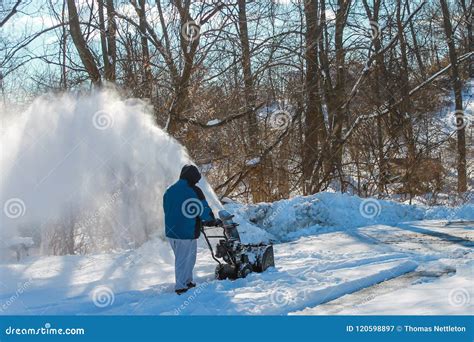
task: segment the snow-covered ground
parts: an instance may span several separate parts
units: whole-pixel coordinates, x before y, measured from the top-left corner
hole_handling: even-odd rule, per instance
[[[327,315],[340,314],[349,315],[353,314],[364,315],[378,314],[391,315],[402,315],[406,314],[415,315],[459,315],[472,314],[473,310],[472,299],[474,295],[473,282],[473,270],[474,264],[472,260],[464,265],[449,266],[449,262],[431,263],[418,267],[417,271],[365,289],[356,293],[343,296],[336,300],[320,306],[302,310],[294,314],[313,315]]]
[[[387,201],[364,200],[355,196],[333,193],[321,193],[313,196],[296,198],[268,204],[248,205],[228,204],[226,208],[235,213],[243,240],[250,242],[274,240],[275,266],[261,274],[250,274],[247,278],[234,281],[216,281],[213,276],[215,264],[202,240],[199,244],[198,258],[195,274],[198,287],[181,296],[173,293],[173,257],[167,243],[159,239],[149,241],[138,249],[115,253],[78,256],[29,257],[20,262],[11,262],[0,265],[0,310],[2,314],[122,314],[126,315],[153,314],[331,314],[469,314],[474,312],[473,289],[474,206],[470,203],[458,208],[409,206]]]

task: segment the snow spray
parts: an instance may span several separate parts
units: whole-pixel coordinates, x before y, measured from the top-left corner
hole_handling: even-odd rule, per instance
[[[0,158],[1,177],[0,182],[1,218],[0,241],[4,244],[10,239],[21,236],[30,236],[41,246],[45,253],[63,254],[96,252],[127,248],[135,248],[155,236],[164,237],[164,222],[162,208],[162,197],[166,188],[176,181],[183,165],[191,162],[186,149],[156,125],[146,102],[136,99],[121,99],[117,93],[104,89],[87,95],[64,94],[43,96],[36,99],[24,110],[7,110],[5,104],[0,107],[2,120],[0,143],[2,147]],[[213,209],[220,208],[218,199],[203,177],[200,184]]]

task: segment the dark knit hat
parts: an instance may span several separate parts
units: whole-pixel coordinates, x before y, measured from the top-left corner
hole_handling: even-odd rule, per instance
[[[193,165],[189,164],[188,164],[184,166],[183,167],[180,174],[180,179],[184,179],[187,180],[190,185],[194,185],[201,179],[201,175],[197,167]]]

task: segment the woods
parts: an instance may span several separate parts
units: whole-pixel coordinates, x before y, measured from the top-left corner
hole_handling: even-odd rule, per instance
[[[313,340],[316,332],[348,341],[364,332],[420,341],[420,334],[409,335],[408,326],[467,328],[461,318],[474,312],[474,148],[474,81],[473,0],[0,0],[0,314],[10,317],[60,317],[93,316],[96,324],[100,315],[149,317],[150,331],[129,324],[103,325],[104,332],[83,321],[89,329],[86,340],[124,340],[133,333],[136,340],[198,340],[202,330],[208,339],[283,340]],[[283,324],[230,325],[212,322],[213,330],[175,328],[155,329],[161,315],[234,316],[305,316],[304,323],[292,328]],[[351,321],[341,330],[341,319],[331,328],[330,315],[376,317],[378,322],[368,322],[369,330],[359,331]],[[309,314],[326,318],[319,328],[307,323]],[[461,341],[467,331],[449,331],[451,340]],[[34,331],[17,320],[9,329]],[[55,331],[60,321],[36,324]],[[382,319],[386,316],[402,318],[400,325]],[[430,329],[428,338],[449,338]]]
[[[41,2],[18,0],[2,2],[0,53],[1,87],[4,102],[21,103],[46,92],[70,91],[87,92],[100,88],[114,87],[122,96],[143,99],[151,105],[155,122],[186,147],[192,157],[205,173],[220,197],[255,202],[273,201],[299,194],[307,195],[330,189],[365,196],[412,198],[423,195],[435,204],[439,193],[461,196],[472,187],[472,99],[465,93],[474,83],[474,62],[472,28],[472,1],[466,0],[306,0],[227,0],[221,1],[149,0],[52,0]],[[21,27],[16,20],[30,23]]]

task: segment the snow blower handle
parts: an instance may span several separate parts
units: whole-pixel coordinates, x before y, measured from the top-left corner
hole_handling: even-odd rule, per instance
[[[207,244],[210,250],[212,258],[220,265],[221,265],[221,263],[215,256],[214,251],[207,235],[204,229],[204,225],[201,225],[201,232],[204,237]]]
[[[224,233],[227,239],[237,240],[240,241],[240,236],[237,229],[238,223],[234,222],[233,219],[234,215],[229,213],[227,210],[220,210],[218,214],[218,215],[221,220],[222,224],[222,228],[224,229]]]
[[[202,225],[208,227],[222,227],[223,225],[223,224],[222,220],[217,218],[218,219],[215,219],[203,222]]]

